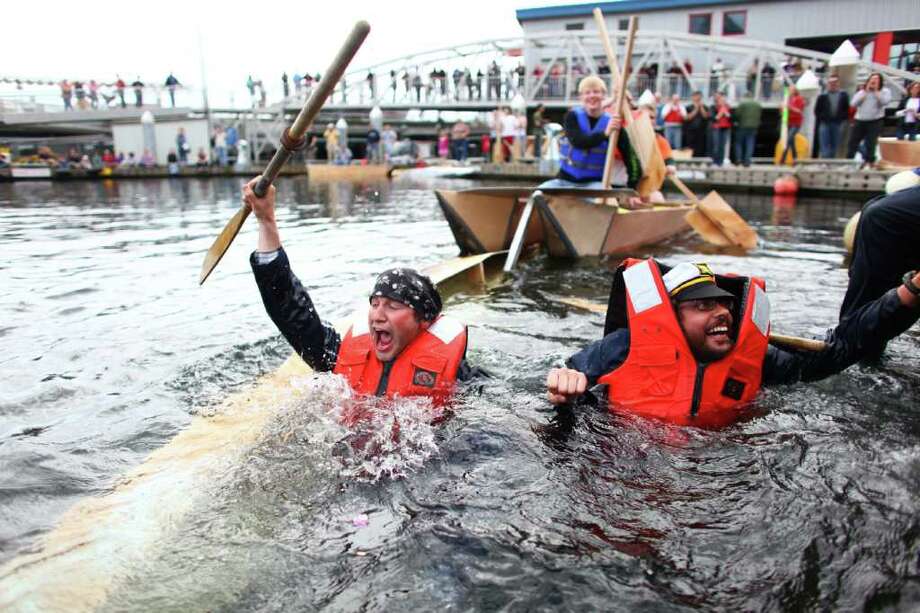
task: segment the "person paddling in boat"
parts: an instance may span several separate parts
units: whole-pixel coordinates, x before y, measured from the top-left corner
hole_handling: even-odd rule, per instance
[[[549,402],[559,406],[576,400],[595,384],[606,384],[609,410],[630,413],[675,424],[710,427],[726,425],[744,417],[761,386],[820,380],[841,371],[912,326],[920,316],[920,274],[915,271],[906,276],[904,284],[865,304],[828,333],[823,352],[788,351],[769,344],[769,304],[762,279],[715,275],[706,264],[683,263],[671,268],[650,259],[625,261],[615,272],[606,318],[605,336],[572,356],[563,368],[550,369],[546,382]]]
[[[344,338],[333,327],[321,321],[308,293],[293,272],[281,242],[275,218],[275,188],[271,187],[262,199],[253,192],[258,176],[244,187],[243,202],[251,208],[259,223],[258,248],[251,255],[250,262],[267,313],[285,338],[308,365],[318,372],[332,371],[345,377],[350,387],[358,394],[391,398],[395,396],[429,396],[435,405],[443,405],[451,397],[456,381],[472,378],[474,371],[466,363],[467,329],[461,322],[441,314],[442,301],[437,289],[428,277],[410,268],[393,268],[379,274],[369,296],[368,310],[357,313]]]
[[[599,77],[591,75],[581,79],[578,88],[581,104],[568,111],[563,120],[565,135],[560,144],[560,170],[556,178],[543,183],[539,188],[563,188],[568,187],[592,189],[604,189],[602,182],[609,137],[612,131],[622,126],[622,117],[617,113],[609,113],[615,101],[607,96],[607,87]],[[642,177],[641,163],[630,142],[625,130],[619,130],[611,178],[612,186],[635,188]],[[643,200],[634,196],[628,203],[633,206],[641,205]]]

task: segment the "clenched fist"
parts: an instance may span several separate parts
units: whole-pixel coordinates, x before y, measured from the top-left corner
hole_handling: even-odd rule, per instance
[[[564,404],[571,401],[584,393],[587,387],[587,379],[584,373],[573,369],[563,368],[556,368],[550,370],[547,377],[547,396],[549,401],[555,405]]]

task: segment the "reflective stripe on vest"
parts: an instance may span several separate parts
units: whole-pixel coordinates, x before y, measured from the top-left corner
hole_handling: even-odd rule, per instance
[[[398,354],[390,369],[385,396],[430,396],[435,404],[442,404],[447,401],[453,390],[460,364],[465,355],[467,343],[467,329],[460,321],[442,315],[434,321],[428,329],[423,331],[405,348]],[[383,363],[377,358],[367,321],[366,307],[355,319],[341,343],[333,373],[345,376],[353,390],[360,394],[375,395],[383,370]]]
[[[733,422],[742,415],[744,406],[755,397],[760,388],[762,367],[768,344],[769,324],[769,304],[762,280],[755,278],[746,279],[742,305],[743,313],[735,345],[726,357],[708,364],[698,364],[691,351],[665,288],[658,265],[652,260],[630,260],[626,261],[623,273],[630,334],[630,346],[627,358],[621,366],[601,377],[597,382],[608,385],[608,399],[611,410],[623,409],[630,412],[680,425],[719,426]]]
[[[589,150],[573,147],[566,136],[560,140],[560,167],[568,174],[578,180],[602,180],[608,144],[607,140]],[[604,112],[592,129],[587,112],[581,106],[572,108],[581,130],[585,135],[603,133],[612,117]],[[615,158],[621,158],[620,153],[616,149]]]

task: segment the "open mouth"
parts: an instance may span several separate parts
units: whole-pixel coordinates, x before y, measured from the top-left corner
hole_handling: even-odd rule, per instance
[[[728,340],[729,328],[723,325],[719,325],[709,329],[706,332],[707,337],[710,337],[716,340]]]
[[[393,340],[392,335],[390,332],[383,330],[373,330],[373,338],[375,350],[380,353],[385,353],[391,349],[393,345]]]

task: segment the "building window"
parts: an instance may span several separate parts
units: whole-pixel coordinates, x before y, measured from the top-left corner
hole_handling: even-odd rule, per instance
[[[746,10],[739,10],[737,11],[727,11],[723,13],[723,35],[743,35],[746,31]]]
[[[689,32],[692,34],[711,35],[711,29],[712,13],[706,13],[702,14],[689,14]]]
[[[629,19],[627,18],[625,19],[619,19],[618,22],[618,30],[624,31],[628,30],[629,26]]]
[[[569,23],[565,24],[565,30],[570,31],[584,30],[584,22],[578,22],[576,23]]]

